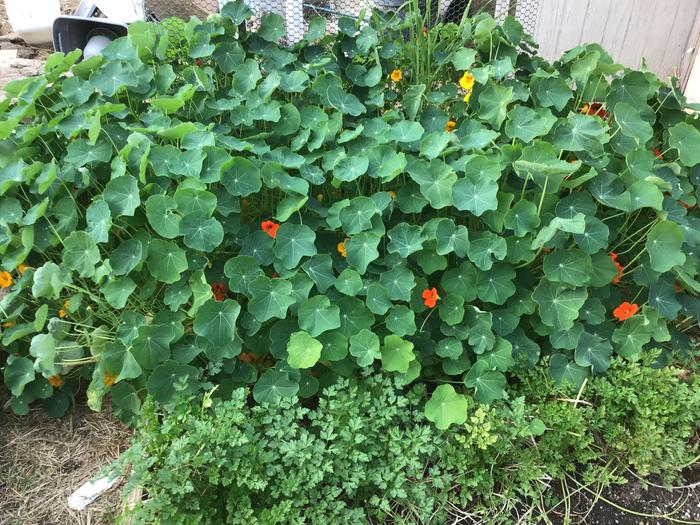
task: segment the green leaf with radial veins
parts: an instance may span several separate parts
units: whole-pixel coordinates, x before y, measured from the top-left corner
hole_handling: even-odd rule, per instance
[[[362,301],[354,297],[345,296],[336,302],[340,309],[340,315],[341,325],[339,330],[345,337],[350,337],[363,329],[370,329],[374,323],[375,318],[371,311],[367,309]]]
[[[541,106],[548,107],[554,106],[558,111],[563,110],[567,103],[573,96],[572,90],[564,79],[556,72],[548,73],[539,68],[531,78],[530,89],[533,97]]]
[[[469,248],[469,242],[468,231],[466,227],[462,225],[456,226],[452,219],[442,219],[439,223],[435,231],[436,247],[436,253],[439,255],[446,255],[454,251],[457,256],[461,258],[465,257]]]
[[[505,227],[512,230],[517,237],[522,237],[529,233],[534,233],[540,222],[540,218],[537,212],[537,206],[532,202],[525,200],[520,200],[510,209],[505,213],[504,222]]]
[[[590,256],[581,250],[573,248],[569,250],[558,249],[546,255],[543,261],[543,270],[545,278],[554,282],[559,282],[576,286],[586,286],[590,281],[591,275],[593,270]]]
[[[350,268],[345,268],[336,279],[335,284],[335,288],[340,292],[346,295],[354,297],[362,290],[363,286],[362,280],[358,272]]]
[[[224,236],[223,228],[220,222],[213,217],[209,217],[199,212],[193,212],[184,216],[180,223],[180,232],[183,236],[185,245],[191,249],[206,252],[211,252],[222,243]]]
[[[322,333],[340,327],[339,308],[336,304],[331,305],[330,300],[325,296],[322,295],[309,298],[300,305],[298,311],[299,327],[308,332],[311,336],[316,337]]]
[[[407,258],[410,254],[421,251],[424,238],[422,227],[417,225],[412,225],[404,222],[397,225],[387,232],[390,241],[386,248],[389,253],[397,253],[403,258]]]
[[[371,312],[377,315],[383,315],[388,311],[392,304],[389,298],[387,290],[381,284],[374,282],[368,285],[367,289],[366,304]]]
[[[669,145],[673,148],[677,149],[681,161],[685,166],[690,167],[694,166],[700,162],[700,131],[695,127],[682,121],[669,129]]]
[[[375,360],[381,358],[380,347],[380,341],[377,335],[368,329],[362,329],[356,334],[350,337],[349,341],[350,343],[349,351],[352,356],[356,358],[356,361],[359,366],[364,367],[372,365]]]
[[[476,120],[472,119],[466,119],[455,131],[455,135],[459,138],[461,146],[465,149],[480,149],[490,144],[495,138],[499,136],[499,133],[488,128]]]
[[[443,430],[448,428],[452,424],[462,425],[468,417],[468,403],[465,395],[457,394],[452,385],[446,384],[438,386],[433,392],[430,399],[425,406],[425,414],[427,419],[435,424],[437,428]]]
[[[683,231],[675,222],[667,221],[663,221],[656,224],[648,233],[645,247],[649,255],[651,263],[651,268],[655,271],[661,273],[671,270],[673,267],[682,265],[687,258],[681,249],[683,242]]]
[[[475,389],[475,399],[482,403],[488,404],[497,399],[501,399],[505,397],[506,378],[501,372],[494,370],[484,361],[477,361],[471,368],[465,377],[465,386]]]
[[[478,102],[479,106],[478,115],[480,119],[486,121],[495,129],[499,129],[505,120],[507,115],[507,107],[513,100],[513,88],[500,86],[490,83],[478,94]]]
[[[141,242],[135,239],[128,239],[121,242],[112,252],[109,261],[115,275],[125,275],[132,271],[141,261],[143,248]]]
[[[419,122],[403,120],[392,125],[388,135],[389,139],[399,142],[408,143],[414,142],[420,139],[424,133],[424,129]]]
[[[188,265],[185,251],[174,243],[165,241],[158,239],[154,239],[149,243],[148,263],[148,267],[151,274],[154,278],[162,282],[170,284],[178,281],[182,272],[188,268]]]
[[[571,328],[574,322],[579,316],[579,311],[587,299],[587,290],[584,288],[579,288],[571,289],[561,284],[551,282],[546,280],[542,280],[535,289],[532,295],[532,299],[538,304],[541,318],[543,323],[558,330],[567,330]]]
[[[233,76],[232,86],[234,91],[240,95],[244,95],[253,90],[258,82],[262,77],[257,61],[251,58],[247,58],[243,64],[239,66]]]
[[[268,42],[275,42],[285,35],[285,22],[283,17],[276,13],[268,13],[263,15],[260,22],[260,27],[257,34],[264,40]]]
[[[509,298],[515,294],[516,288],[513,282],[516,276],[515,272],[511,266],[504,264],[495,264],[489,271],[483,272],[479,272],[477,280],[477,292],[479,299],[485,302],[501,305],[505,303]]]
[[[251,282],[249,288],[252,298],[248,304],[248,311],[254,315],[257,320],[261,323],[273,318],[285,319],[287,310],[295,301],[292,295],[292,283],[283,279],[271,279],[265,276],[259,276]]]
[[[485,212],[491,210],[496,210],[498,207],[497,195],[499,187],[497,183],[491,179],[468,173],[465,178],[458,179],[452,188],[452,197],[455,208],[461,211],[468,211],[476,216],[480,216]]]
[[[392,307],[386,315],[386,327],[393,333],[401,337],[408,335],[414,335],[416,331],[415,316],[414,312],[405,305],[398,305]]]
[[[335,178],[344,182],[350,182],[358,178],[366,173],[369,167],[369,159],[364,155],[354,155],[343,158],[334,166],[332,173]]]
[[[459,267],[448,270],[444,273],[441,281],[441,285],[444,290],[448,290],[450,294],[454,294],[463,298],[465,302],[470,302],[477,298],[476,286],[478,273],[476,268],[468,261],[464,261]]]
[[[651,124],[642,118],[641,111],[642,108],[635,107],[625,102],[621,102],[616,105],[614,109],[615,120],[620,127],[620,130],[623,135],[633,138],[638,145],[646,144],[653,137],[653,130]],[[647,105],[646,110],[650,109]]]
[[[319,360],[323,346],[322,343],[315,339],[306,332],[300,331],[292,334],[287,345],[288,356],[287,361],[292,368],[300,369],[313,367]]]
[[[292,269],[298,265],[302,258],[306,256],[311,257],[317,253],[315,245],[316,234],[312,229],[305,225],[298,225],[289,223],[285,223],[279,227],[276,236],[273,251],[276,258],[283,264],[285,268]]]
[[[194,320],[193,329],[196,334],[209,340],[214,346],[221,347],[229,344],[234,340],[236,331],[235,328],[237,319],[241,309],[240,305],[234,300],[228,299],[221,301],[210,299],[201,306],[197,312]]]
[[[114,217],[122,215],[129,216],[133,216],[136,209],[141,204],[137,179],[129,175],[124,175],[110,180],[106,185],[103,194],[103,198],[108,204]]]
[[[440,209],[452,205],[452,194],[453,186],[457,180],[457,176],[449,165],[439,159],[434,159],[429,162],[423,161],[417,161],[408,166],[408,172],[410,176],[415,182],[419,184],[422,195],[429,200],[432,207],[436,209]]]
[[[31,360],[25,357],[14,357],[4,368],[4,383],[10,390],[13,396],[21,396],[26,386],[32,382],[35,378],[35,371]]]
[[[383,369],[389,372],[407,373],[411,362],[417,358],[413,352],[414,344],[407,341],[396,335],[389,335],[384,338],[384,344],[381,348],[381,357]]]
[[[552,141],[555,146],[563,150],[576,152],[584,151],[593,156],[599,157],[604,153],[603,145],[610,141],[610,137],[607,132],[609,127],[599,118],[592,116],[575,113],[571,113],[566,120],[560,120],[558,125],[554,128]]]
[[[264,276],[264,272],[259,266],[258,262],[253,256],[239,255],[228,260],[224,266],[224,273],[229,279],[229,287],[231,291],[244,294],[249,295],[249,287],[253,280],[260,276]]]
[[[567,176],[578,170],[582,164],[580,160],[570,163],[564,160],[560,160],[552,145],[545,142],[536,141],[531,145],[524,148],[521,157],[512,164],[521,179],[530,178],[541,188],[546,188],[546,193],[555,193],[559,191],[561,184]]]
[[[409,302],[411,298],[411,291],[416,285],[414,274],[407,267],[396,266],[380,275],[379,283],[387,290],[388,295],[391,300],[400,300]]]
[[[354,235],[345,241],[346,257],[349,265],[362,275],[366,272],[368,265],[379,257],[378,246],[382,236],[373,232],[365,232]]]
[[[262,186],[262,179],[258,167],[251,161],[243,157],[232,157],[230,161],[225,164],[221,174],[221,183],[224,187],[231,195],[244,197],[259,192]]]
[[[551,357],[549,368],[550,373],[559,385],[567,385],[576,390],[582,387],[583,382],[589,375],[588,369],[580,365],[570,361],[564,354],[556,354]]]
[[[95,266],[101,259],[99,250],[95,241],[91,236],[82,231],[74,231],[63,241],[63,264],[70,269],[78,272],[81,277],[91,277],[95,271]]]
[[[228,74],[234,72],[236,68],[244,62],[246,54],[243,48],[235,41],[233,42],[221,42],[217,44],[214,52],[213,57],[222,72]]]
[[[109,207],[105,201],[100,200],[92,203],[86,210],[86,219],[88,227],[86,231],[97,243],[103,243],[109,241],[109,232],[112,226],[111,214]]]
[[[339,219],[344,231],[349,235],[359,233],[365,230],[371,229],[372,225],[372,217],[378,212],[377,207],[374,201],[367,197],[362,196],[351,199],[349,205],[341,209],[339,215]]]
[[[181,218],[175,211],[177,208],[177,204],[173,198],[167,195],[156,194],[149,197],[145,204],[146,216],[150,225],[158,235],[167,239],[172,239],[176,237],[180,234],[180,222]]]
[[[610,366],[610,359],[613,349],[609,341],[597,336],[584,332],[580,336],[575,352],[575,362],[580,366],[587,367],[589,365],[594,373],[601,373],[607,370]]]
[[[284,398],[290,398],[295,396],[299,390],[299,383],[291,378],[290,372],[271,368],[262,374],[260,378],[256,383],[253,389],[253,396],[257,403],[271,403],[276,404]]]
[[[548,108],[537,108],[535,109],[518,105],[509,111],[505,131],[507,136],[512,139],[518,139],[525,143],[532,142],[535,138],[546,135],[557,121],[557,119]]]
[[[347,114],[353,116],[358,116],[365,112],[366,108],[359,100],[356,96],[346,92],[339,86],[333,85],[328,88],[325,94],[328,105],[344,114]]]

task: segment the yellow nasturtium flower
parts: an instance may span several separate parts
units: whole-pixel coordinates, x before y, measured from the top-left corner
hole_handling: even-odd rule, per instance
[[[346,254],[345,241],[338,243],[337,248],[338,252],[344,257],[345,257],[348,255]]]
[[[470,90],[469,92],[466,93],[464,97],[464,101],[465,103],[469,103],[470,98],[472,94]]]
[[[390,77],[393,82],[399,82],[402,78],[402,72],[400,69],[396,69],[391,72]]]
[[[12,285],[13,281],[12,277],[10,273],[6,271],[2,271],[1,273],[0,271],[0,288],[6,288]]]
[[[474,86],[475,78],[472,74],[468,72],[464,72],[462,76],[459,81],[460,86],[465,90],[470,91]]]

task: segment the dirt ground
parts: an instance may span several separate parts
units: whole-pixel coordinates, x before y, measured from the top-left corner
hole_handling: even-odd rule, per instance
[[[75,413],[60,419],[50,418],[40,410],[32,411],[28,416],[0,415],[0,525],[94,525],[112,523],[111,517],[120,509],[121,490],[117,485],[81,512],[68,508],[67,497],[86,481],[90,480],[101,467],[109,463],[128,447],[131,433],[108,412],[96,413],[81,406]]]

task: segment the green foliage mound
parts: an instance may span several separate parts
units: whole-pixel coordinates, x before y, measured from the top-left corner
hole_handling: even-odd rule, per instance
[[[204,22],[194,19],[175,29],[138,22],[97,56],[78,63],[78,53],[50,56],[43,76],[11,82],[0,108],[0,229],[4,378],[18,414],[41,398],[51,413],[62,414],[79,385],[87,383],[90,406],[97,408],[108,391],[119,417],[131,421],[145,391],[164,404],[178,391],[193,392],[209,381],[226,391],[254,382],[253,397],[262,403],[313,395],[323,386],[368,367],[381,368],[406,382],[445,377],[464,386],[438,388],[426,412],[440,429],[466,420],[466,391],[483,403],[505,397],[509,373],[534,367],[545,356],[555,381],[580,386],[588,376],[605,372],[614,354],[636,361],[651,346],[662,346],[661,364],[692,347],[686,332],[700,316],[697,248],[700,244],[700,221],[696,209],[700,179],[700,130],[675,82],[666,85],[649,72],[622,69],[597,45],[577,47],[552,65],[536,55],[534,43],[511,17],[501,27],[487,15],[422,31],[414,18],[373,13],[367,24],[342,18],[337,35],[325,35],[325,20],[314,19],[305,38],[289,48],[279,45],[285,28],[281,16],[265,14],[256,32],[238,33],[250,11],[236,1]]]
[[[478,523],[508,523],[512,510],[529,523],[539,523],[543,511],[565,512],[567,506],[551,485],[582,483],[595,493],[602,485],[623,481],[624,466],[672,476],[698,452],[687,440],[697,427],[693,418],[700,408],[700,384],[693,374],[680,381],[677,368],[654,369],[644,364],[631,364],[615,359],[609,375],[593,378],[577,404],[554,385],[543,366],[528,373],[510,402],[497,401],[491,407],[468,401],[467,420],[444,431],[436,430],[421,412],[428,393],[420,384],[405,392],[401,382],[386,375],[373,375],[351,380],[344,379],[320,393],[317,405],[310,409],[293,400],[249,406],[245,389],[234,390],[230,400],[210,396],[178,398],[172,410],[162,414],[152,400],[145,404],[139,434],[117,468],[133,467],[125,492],[141,486],[147,495],[132,514],[136,523],[200,524],[405,523],[449,523],[453,509],[467,509]]]

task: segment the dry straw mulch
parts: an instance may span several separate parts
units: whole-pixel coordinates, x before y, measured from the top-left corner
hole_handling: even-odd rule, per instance
[[[121,489],[117,485],[82,511],[74,511],[68,507],[67,499],[70,494],[128,447],[131,433],[107,412],[95,413],[81,406],[76,412],[61,419],[50,418],[40,411],[34,411],[26,416],[0,415],[0,525],[94,525],[111,523],[114,516],[121,507],[120,501]]]

